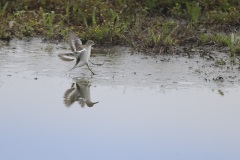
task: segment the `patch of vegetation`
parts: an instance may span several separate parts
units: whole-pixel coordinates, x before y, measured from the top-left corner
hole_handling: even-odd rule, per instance
[[[195,24],[198,22],[199,22],[200,15],[201,13],[201,9],[198,2],[193,2],[191,3],[187,2],[186,4],[188,16],[189,17],[189,21],[194,25]]]
[[[212,43],[219,46],[224,46],[229,48],[229,55],[231,59],[231,60],[234,64],[236,59],[235,59],[238,54],[239,56],[240,50],[240,41],[239,43],[240,37],[236,35],[238,34],[231,33],[230,35],[227,35],[222,33],[220,34],[203,34],[199,36],[199,39],[202,44]]]
[[[133,0],[129,1],[123,0],[111,0],[107,1],[99,0],[73,0],[69,1],[53,0],[14,0],[16,1],[1,0],[0,5],[0,39],[9,40],[15,37],[19,38],[39,36],[51,40],[64,40],[69,30],[73,30],[85,41],[90,38],[99,44],[120,44],[129,45],[138,50],[146,50],[157,53],[168,52],[168,49],[175,46],[181,46],[185,45],[193,47],[200,45],[214,45],[228,47],[230,57],[236,57],[240,51],[238,36],[238,32],[240,24],[240,1],[222,0],[166,0],[162,1],[156,0]]]
[[[8,7],[8,2],[7,2],[3,5],[4,4],[0,4],[0,16],[3,17],[5,15],[7,7]]]

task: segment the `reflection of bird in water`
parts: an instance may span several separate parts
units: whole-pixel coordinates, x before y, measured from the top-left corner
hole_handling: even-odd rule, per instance
[[[85,104],[89,107],[90,107],[99,102],[93,102],[91,101],[90,92],[90,86],[92,86],[88,83],[79,82],[77,83],[73,83],[70,89],[67,89],[64,95],[64,102],[67,107],[71,106],[75,101],[78,101],[82,108],[83,107],[85,106]]]
[[[94,76],[94,72],[89,68],[88,62],[91,62],[92,64],[97,65],[103,65],[101,64],[96,64],[91,61],[90,61],[91,49],[93,44],[94,46],[94,42],[92,40],[88,40],[86,44],[84,45],[82,45],[82,41],[80,39],[74,32],[70,31],[69,34],[68,42],[69,42],[72,52],[71,53],[67,53],[59,54],[59,58],[65,61],[71,61],[76,60],[76,62],[74,66],[70,71],[75,68],[80,67],[84,65],[87,65],[88,68]]]

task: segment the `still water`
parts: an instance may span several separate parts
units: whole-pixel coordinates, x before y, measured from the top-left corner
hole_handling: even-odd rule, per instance
[[[13,40],[10,45],[1,47],[0,54],[0,159],[9,160],[16,160],[23,159],[27,160],[78,159],[84,159],[97,160],[101,159],[132,160],[157,160],[161,159],[178,160],[240,160],[240,103],[239,99],[240,91],[239,70],[233,67],[229,71],[229,67],[217,68],[211,67],[212,63],[196,56],[192,59],[182,56],[149,56],[142,54],[133,54],[128,48],[116,47],[102,51],[97,49],[93,50],[92,61],[105,64],[101,66],[90,66],[96,74],[92,77],[86,66],[69,72],[74,63],[67,63],[59,60],[56,54],[66,52],[67,44],[47,44],[38,39],[34,39],[29,42]],[[220,76],[224,78],[223,82],[213,81],[213,79]]]

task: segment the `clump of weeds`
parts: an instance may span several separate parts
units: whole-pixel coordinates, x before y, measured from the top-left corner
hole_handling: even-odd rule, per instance
[[[189,20],[192,25],[196,25],[196,23],[198,23],[200,18],[201,12],[201,7],[200,7],[198,2],[186,2],[186,5],[188,17]]]
[[[0,3],[0,15],[1,17],[5,16],[7,7],[8,7],[9,2],[8,1],[2,6]]]
[[[179,0],[169,0],[165,1],[149,0],[134,0],[130,1],[120,0],[113,1],[93,0],[74,0],[68,1],[54,0],[44,0],[40,1],[28,0],[14,0],[16,1],[1,0],[0,5],[0,39],[8,39],[14,37],[22,38],[27,37],[41,36],[50,40],[62,40],[66,37],[69,30],[73,30],[85,41],[90,38],[100,44],[122,44],[130,46],[135,49],[141,51],[147,51],[157,53],[168,52],[169,48],[177,46],[186,46],[190,47],[210,45],[228,47],[230,57],[237,57],[240,51],[238,33],[240,21],[240,1],[214,0],[216,1],[204,0],[187,0],[183,1]]]
[[[171,46],[175,44],[175,40],[173,36],[174,33],[178,27],[178,26],[174,21],[170,20],[163,23],[162,26],[158,26],[159,28],[157,29],[153,27],[149,29],[149,33],[151,38],[150,45],[150,46],[154,48],[162,46]]]
[[[236,61],[236,56],[240,53],[240,49],[239,45],[240,45],[239,41],[240,39],[236,34],[232,33],[229,35],[221,33],[222,34],[203,34],[199,36],[199,39],[202,44],[212,43],[219,46],[225,46],[229,48],[229,53],[230,61],[233,63],[237,62]]]
[[[54,30],[57,25],[54,25],[55,14],[54,11],[49,12],[51,13],[45,13],[42,9],[41,11],[42,19],[44,30],[46,30],[48,38],[49,38],[53,37],[54,31]]]

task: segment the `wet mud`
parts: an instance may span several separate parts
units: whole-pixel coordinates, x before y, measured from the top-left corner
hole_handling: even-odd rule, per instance
[[[204,53],[198,53],[201,51],[194,50],[189,53],[178,55],[156,55],[152,56],[141,53],[135,53],[129,48],[115,46],[107,49],[98,49],[98,45],[92,50],[91,60],[96,63],[103,63],[102,66],[89,65],[96,73],[96,75],[91,75],[85,66],[69,71],[75,62],[65,62],[60,60],[57,56],[58,53],[64,53],[69,51],[68,45],[65,43],[53,44],[43,42],[39,39],[34,39],[28,42],[15,40],[11,41],[9,45],[1,47],[1,60],[0,58],[1,76],[0,85],[3,85],[8,78],[16,79],[16,81],[20,78],[24,78],[36,80],[46,77],[50,78],[52,77],[56,78],[59,77],[73,80],[73,82],[84,79],[96,85],[111,85],[116,86],[120,85],[140,87],[152,87],[157,86],[161,88],[173,88],[204,86],[214,89],[218,88],[223,89],[226,87],[233,87],[240,84],[240,79],[239,75],[240,69],[238,58],[235,66],[231,62],[228,54],[223,52],[211,51]]]

